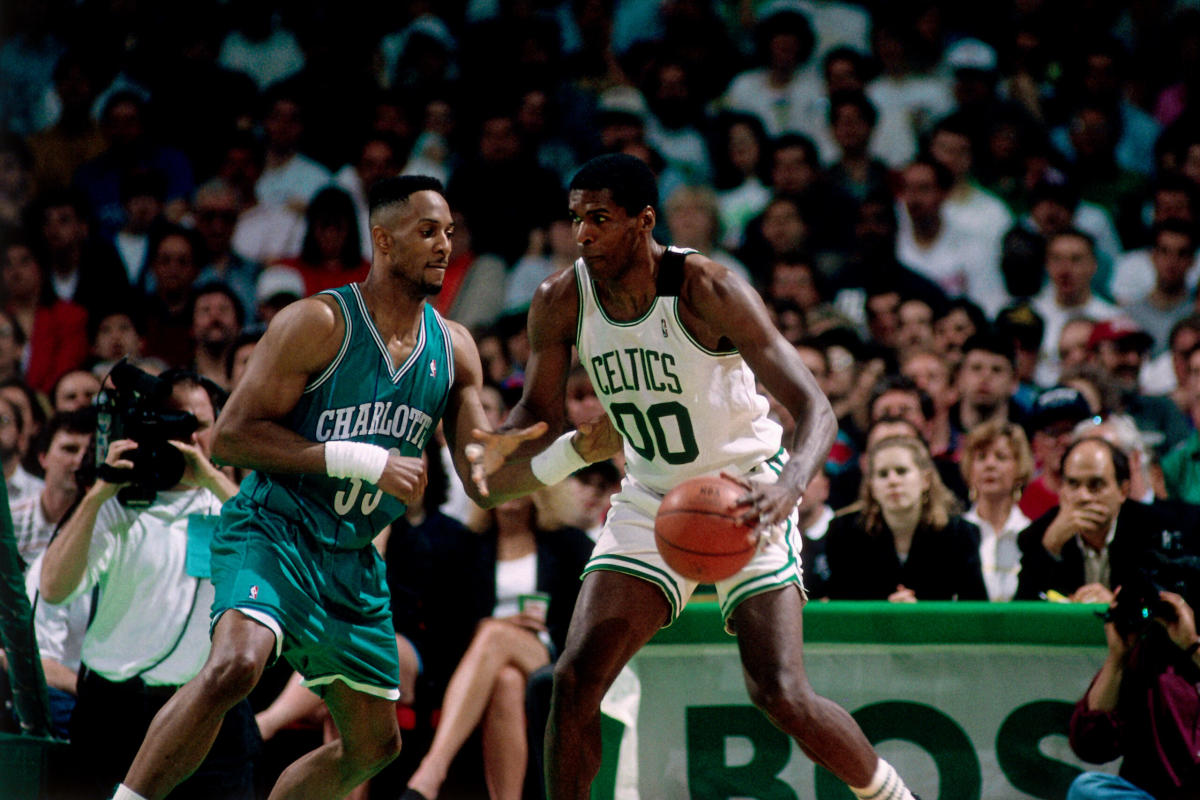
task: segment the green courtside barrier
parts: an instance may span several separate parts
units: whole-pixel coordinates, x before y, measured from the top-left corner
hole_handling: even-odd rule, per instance
[[[1104,658],[1105,642],[1097,607],[1044,603],[916,603],[843,602],[810,604],[804,614],[805,666],[815,690],[850,710],[873,743],[925,800],[1011,800],[1015,798],[1063,799],[1071,779],[1086,766],[1071,754],[1065,737],[1070,711]],[[598,800],[725,800],[729,798],[849,800],[853,795],[824,769],[815,768],[790,739],[776,729],[749,703],[734,639],[724,633],[717,604],[693,602],[674,625],[660,632],[621,675],[603,704],[604,763],[591,795]]]

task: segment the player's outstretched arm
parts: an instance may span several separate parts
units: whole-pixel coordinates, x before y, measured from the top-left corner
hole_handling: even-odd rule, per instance
[[[764,387],[790,412],[796,422],[794,434],[785,444],[791,457],[775,486],[754,491],[760,521],[769,525],[782,522],[801,499],[804,489],[827,456],[837,432],[837,422],[830,403],[794,348],[782,335],[771,321],[761,297],[747,282],[703,256],[689,255],[683,293],[685,304],[714,339],[726,338],[735,346]]]
[[[308,382],[331,363],[341,346],[345,329],[343,319],[334,299],[319,295],[295,302],[278,313],[260,341],[253,350],[244,377],[232,394],[215,425],[213,453],[215,459],[223,463],[252,469],[283,473],[326,473],[324,443],[307,440],[281,423],[299,401]]]

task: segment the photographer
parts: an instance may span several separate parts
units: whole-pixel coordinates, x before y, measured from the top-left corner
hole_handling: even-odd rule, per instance
[[[219,514],[223,502],[236,494],[237,486],[210,462],[211,432],[224,392],[193,373],[172,370],[157,379],[126,366],[126,373],[114,373],[116,397],[126,398],[119,376],[142,391],[135,414],[118,406],[116,431],[139,439],[119,438],[111,442],[100,475],[65,522],[45,553],[40,588],[44,602],[63,604],[99,587],[92,621],[84,637],[78,700],[70,725],[72,766],[79,785],[73,797],[107,797],[135,752],[154,714],[175,690],[198,672],[209,651],[208,614],[215,594],[200,553],[209,552],[204,540],[187,543],[202,528],[194,519]],[[209,759],[176,797],[252,798],[250,758],[259,743],[248,706],[230,713]],[[172,467],[181,476],[173,486],[154,485],[173,480]],[[154,431],[171,441],[157,441]]]
[[[1100,764],[1123,756],[1119,776],[1089,772],[1081,774],[1071,786],[1066,800],[1179,800],[1200,796],[1200,733],[1194,725],[1200,710],[1200,643],[1191,606],[1177,593],[1152,589],[1144,593],[1131,585],[1120,590],[1105,619],[1108,656],[1084,697],[1077,703],[1070,724],[1070,745],[1079,759]]]

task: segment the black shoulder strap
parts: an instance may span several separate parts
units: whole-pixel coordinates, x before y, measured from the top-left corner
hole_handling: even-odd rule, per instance
[[[668,246],[661,257],[656,282],[656,295],[661,296],[669,296],[678,297],[682,287],[684,261],[686,257],[686,251]]]

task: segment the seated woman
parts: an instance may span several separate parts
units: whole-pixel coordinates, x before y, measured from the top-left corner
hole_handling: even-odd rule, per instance
[[[1006,420],[991,420],[978,425],[968,433],[963,450],[961,468],[974,504],[962,517],[981,530],[980,553],[981,568],[989,599],[993,601],[1010,601],[1017,589],[1021,555],[1016,536],[1031,523],[1017,505],[1025,487],[1032,477],[1033,461],[1030,445],[1021,427]]]
[[[879,440],[869,448],[860,495],[861,508],[831,521],[825,549],[830,573],[829,596],[834,599],[881,600],[912,603],[917,600],[988,599],[980,568],[978,528],[954,514],[956,500],[940,479],[926,446],[917,437],[894,436]]]
[[[403,800],[436,799],[456,755],[474,729],[481,727],[485,782],[492,800],[517,800],[522,795],[528,754],[525,730],[525,692],[529,674],[552,661],[562,648],[580,584],[579,577],[592,550],[592,540],[578,528],[539,531],[537,513],[532,496],[506,502],[486,513],[489,519],[476,547],[457,549],[463,575],[453,589],[478,607],[480,622],[445,691],[441,715],[431,747],[410,779]]]

